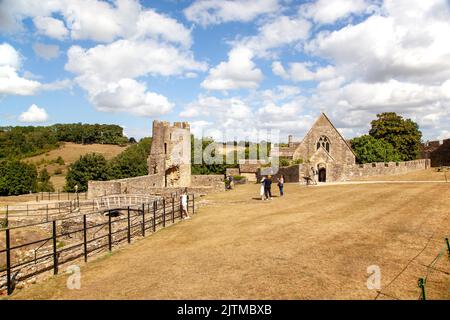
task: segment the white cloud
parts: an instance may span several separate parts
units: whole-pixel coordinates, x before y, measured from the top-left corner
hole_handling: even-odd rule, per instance
[[[280,8],[277,0],[236,0],[232,1],[228,0],[197,0],[183,11],[187,19],[203,26],[214,24],[222,24],[220,23],[235,21],[248,22],[263,14],[277,12]]]
[[[21,58],[19,54],[12,46],[7,43],[4,43],[0,45],[0,94],[23,95],[33,95],[38,90],[41,85],[39,82],[32,80],[25,79],[17,73],[21,66]]]
[[[272,70],[274,74],[279,76],[286,80],[290,80],[295,82],[308,81],[317,81],[328,80],[335,77],[335,68],[332,66],[320,67],[316,67],[316,70],[310,70],[314,67],[312,63],[303,63],[297,62],[289,64],[289,70],[285,70],[282,64],[278,61],[274,61],[272,64]]]
[[[34,104],[32,104],[28,109],[28,110],[20,114],[18,120],[21,122],[35,123],[38,122],[46,122],[48,119],[48,115],[45,109],[41,108]]]
[[[33,22],[36,28],[38,33],[54,39],[62,40],[68,36],[69,32],[64,25],[63,21],[50,17],[46,17],[38,16],[33,19]]]
[[[238,47],[231,50],[228,55],[228,61],[222,62],[215,67],[210,69],[208,77],[201,83],[202,87],[209,90],[228,90],[245,88],[246,89],[251,89],[256,88],[263,79],[263,75],[260,69],[256,68],[256,64],[252,61],[253,55],[252,51],[243,47]]]
[[[152,92],[148,92],[145,85],[132,79],[122,79],[116,83],[109,84],[106,90],[97,93],[92,97],[92,101],[98,110],[109,112],[127,112],[141,116],[152,116],[166,114],[171,111],[173,104],[169,102],[167,98],[161,95]]]
[[[308,38],[311,27],[311,25],[308,21],[301,17],[276,16],[278,17],[269,20],[259,27],[257,35],[246,37],[233,41],[232,43],[235,47],[242,46],[246,47],[253,51],[256,56],[261,57],[265,57],[273,55],[272,49],[279,48],[288,45],[297,45]]]
[[[306,4],[300,7],[300,13],[307,18],[311,18],[314,22],[322,24],[331,24],[335,23],[339,19],[345,18],[352,14],[359,14],[363,13],[372,7],[371,3],[366,0],[335,0],[331,1],[327,0],[318,0],[318,1],[311,3]]]
[[[41,43],[34,43],[32,47],[35,54],[42,58],[46,60],[49,60],[54,59],[58,57],[60,53],[60,49],[58,45],[49,45]]]

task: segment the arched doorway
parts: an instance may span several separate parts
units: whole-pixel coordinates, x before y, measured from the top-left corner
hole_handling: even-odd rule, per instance
[[[318,181],[321,182],[326,182],[326,168],[322,167],[323,168],[319,168],[318,173]]]

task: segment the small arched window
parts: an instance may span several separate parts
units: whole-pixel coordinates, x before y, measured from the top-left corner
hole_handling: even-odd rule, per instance
[[[327,150],[327,152],[330,152],[330,143],[329,139],[325,136],[321,136],[317,143],[317,149],[318,149],[322,146],[323,148]]]

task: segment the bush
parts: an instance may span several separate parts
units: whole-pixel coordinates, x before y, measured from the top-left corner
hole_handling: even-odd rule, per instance
[[[38,181],[37,191],[40,192],[53,192],[54,190],[53,184],[50,181],[50,176],[47,170],[44,168],[39,172]]]
[[[87,191],[88,183],[89,180],[93,180],[104,181],[109,179],[108,170],[108,165],[106,160],[103,155],[92,153],[80,157],[77,161],[70,165],[66,179],[65,192],[74,192],[76,184],[78,187],[78,191],[82,192]]]
[[[65,162],[61,156],[60,157],[59,155],[55,161],[56,164],[63,165],[65,164]]]
[[[37,171],[35,165],[31,164],[24,163],[16,159],[11,160],[7,160],[0,162],[0,195],[6,196],[13,195],[18,195],[27,193],[32,192],[36,192],[37,188]]]
[[[59,175],[62,174],[62,169],[60,168],[56,168],[58,169],[55,169],[54,173],[55,175]]]
[[[238,175],[234,175],[233,178],[233,180],[238,181],[240,181],[247,178],[243,177],[245,176]]]
[[[280,168],[281,167],[286,167],[290,165],[290,161],[289,160],[284,158],[280,158],[279,161]]]

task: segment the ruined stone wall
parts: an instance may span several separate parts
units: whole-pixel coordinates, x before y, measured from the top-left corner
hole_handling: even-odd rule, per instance
[[[366,177],[382,175],[393,175],[417,171],[426,169],[430,167],[430,160],[424,159],[417,160],[404,162],[375,163],[356,165],[346,166],[345,171],[341,181],[361,177]]]
[[[225,189],[224,182],[224,176],[222,175],[192,175],[191,178],[191,187],[209,187],[216,191],[222,191]]]
[[[431,166],[434,167],[446,166],[450,166],[450,139],[446,139],[441,142],[439,141],[433,141],[429,142],[423,146],[422,151],[422,156],[431,160]]]
[[[298,165],[295,165],[287,167],[281,167],[277,169],[279,170],[274,170],[274,168],[263,168],[259,169],[256,175],[258,183],[261,180],[262,176],[266,176],[271,175],[275,182],[283,174],[286,183],[295,183],[302,182],[305,174],[305,167],[302,163]]]

